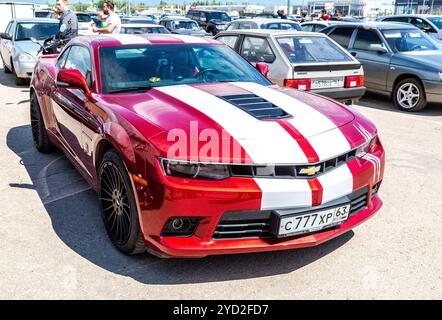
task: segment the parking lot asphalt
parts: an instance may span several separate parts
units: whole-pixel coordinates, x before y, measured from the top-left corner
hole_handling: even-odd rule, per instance
[[[342,236],[320,246],[306,249],[254,254],[215,256],[199,259],[160,259],[147,254],[131,257],[119,253],[108,240],[100,218],[96,195],[60,152],[45,155],[37,152],[33,145],[29,116],[29,88],[15,86],[13,76],[0,70],[0,299],[387,299],[442,298],[442,105],[435,105],[418,114],[400,113],[388,99],[370,94],[353,107],[375,122],[386,151],[386,166],[384,180],[379,193],[385,204],[375,217]]]

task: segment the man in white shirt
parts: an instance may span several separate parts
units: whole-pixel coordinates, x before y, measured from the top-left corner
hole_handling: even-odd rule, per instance
[[[114,11],[114,4],[110,1],[105,1],[103,4],[103,9],[102,7],[103,13],[108,16],[107,17],[105,21],[106,27],[104,28],[97,28],[95,25],[93,28],[93,32],[99,33],[102,34],[116,34],[120,33],[121,26],[121,22],[120,18]]]

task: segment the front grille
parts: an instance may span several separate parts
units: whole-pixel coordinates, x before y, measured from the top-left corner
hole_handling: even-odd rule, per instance
[[[265,238],[272,238],[276,239],[276,235],[271,232],[271,230],[275,230],[271,224],[272,210],[263,210],[261,211],[246,211],[226,212],[221,218],[213,235],[213,239]],[[367,207],[368,195],[368,187],[364,187],[349,195],[335,201],[337,202],[346,203],[350,202],[350,216],[352,216],[363,210]],[[372,196],[376,193],[379,188],[380,183],[372,187]],[[330,207],[330,204],[326,204],[321,207],[325,208]],[[322,206],[318,206],[311,209],[317,210]]]
[[[217,96],[224,100],[246,112],[251,115],[260,120],[276,119],[280,119],[290,117],[290,115],[282,109],[276,106],[270,102],[256,95],[252,94],[240,94],[236,95],[231,95]]]
[[[331,159],[321,162],[309,164],[297,165],[230,165],[231,175],[238,177],[257,177],[280,178],[315,178],[336,168],[341,165],[346,163],[356,156],[356,148],[346,153]]]

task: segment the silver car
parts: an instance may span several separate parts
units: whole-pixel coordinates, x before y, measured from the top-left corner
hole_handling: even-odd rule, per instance
[[[261,68],[263,63],[267,64],[268,70],[268,78],[279,85],[320,94],[346,103],[353,103],[363,96],[365,92],[363,68],[357,60],[330,38],[320,33],[289,31],[263,30],[241,30],[225,31],[218,34],[213,38],[226,44],[239,53],[251,63]]]
[[[31,18],[29,19],[15,19],[10,21],[7,26],[4,33],[0,33],[0,54],[4,67],[6,73],[14,72],[16,79],[16,84],[21,85],[26,84],[31,77],[37,60],[37,55],[42,46],[33,42],[30,38],[34,38],[40,43],[58,33],[59,29],[59,23],[57,19],[37,18]]]
[[[302,31],[302,29],[298,23],[287,19],[275,19],[257,18],[252,19],[241,19],[230,22],[226,27],[226,30],[259,29],[287,30],[295,30]]]

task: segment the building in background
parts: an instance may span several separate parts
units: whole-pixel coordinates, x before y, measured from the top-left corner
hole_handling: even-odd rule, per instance
[[[395,14],[402,14],[406,13],[417,14],[417,13],[442,14],[442,0],[395,0]]]

